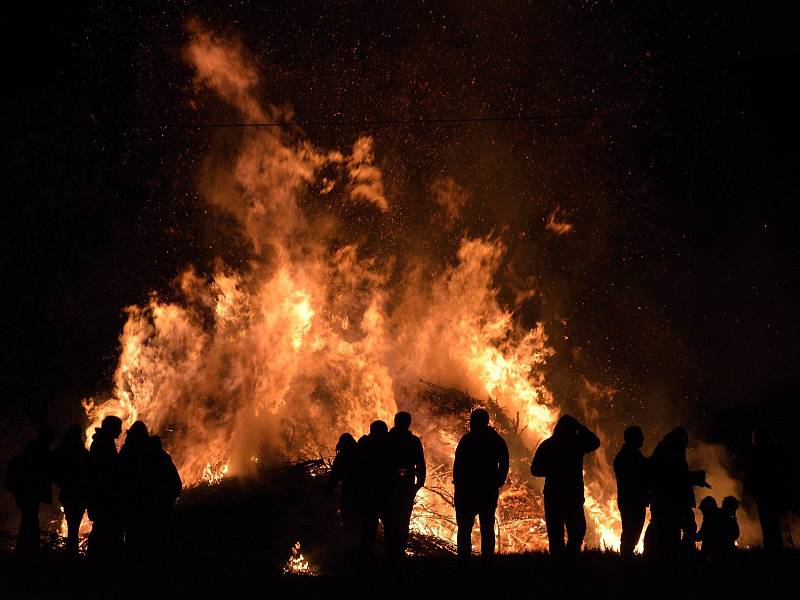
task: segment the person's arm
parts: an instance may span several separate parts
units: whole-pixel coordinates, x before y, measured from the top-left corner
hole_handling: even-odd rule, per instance
[[[416,441],[417,447],[416,470],[416,485],[418,489],[424,486],[426,479],[426,465],[423,446],[420,439],[418,437]]]
[[[507,445],[504,439],[498,434],[497,438],[498,440],[498,488],[502,487],[505,483],[509,472],[509,453]]]
[[[336,454],[332,463],[329,475],[328,484],[326,490],[328,495],[331,495],[344,476],[344,469],[342,465],[343,460],[340,454]]]
[[[456,449],[454,460],[453,473],[453,484],[458,485],[462,482],[463,459],[463,437]]]
[[[530,470],[532,475],[538,477],[547,477],[549,469],[548,450],[548,440],[546,440],[540,444],[535,453],[532,462]]]
[[[596,434],[595,434],[584,425],[576,422],[577,424],[577,432],[579,445],[584,453],[588,453],[593,452],[600,447],[600,440]]]
[[[689,484],[696,487],[702,487],[710,489],[711,485],[707,483],[706,478],[706,474],[705,470],[699,470],[697,471],[688,471]]]
[[[172,484],[173,499],[177,499],[180,495],[182,491],[182,481],[178,471],[171,459],[169,459],[170,474],[172,479],[171,486]]]

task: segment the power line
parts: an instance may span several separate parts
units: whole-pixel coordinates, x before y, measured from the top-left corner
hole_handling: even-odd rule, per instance
[[[606,112],[599,113],[546,114],[538,115],[476,117],[441,117],[402,119],[328,120],[307,120],[260,122],[205,123],[187,124],[167,124],[162,127],[197,128],[276,128],[296,126],[381,126],[404,125],[447,124],[489,123],[502,122],[540,122],[566,120],[587,120],[599,118],[630,118],[649,117],[666,114],[657,112]]]

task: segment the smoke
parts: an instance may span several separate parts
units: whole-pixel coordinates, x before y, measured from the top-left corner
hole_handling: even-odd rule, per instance
[[[373,139],[367,136],[360,136],[354,145],[351,156],[346,160],[351,184],[350,197],[355,200],[362,200],[372,203],[382,211],[389,211],[389,205],[385,195],[381,171],[374,166]]]
[[[462,209],[469,199],[469,193],[450,176],[437,178],[432,184],[431,189],[435,202],[443,211],[444,220],[446,228],[454,228],[462,210]]]
[[[389,211],[381,170],[375,164],[373,139],[360,135],[349,153],[318,148],[295,130],[256,127],[222,133],[226,143],[206,158],[198,181],[203,198],[221,214],[233,217],[250,249],[247,269],[235,269],[221,262],[207,275],[190,268],[175,279],[173,302],[154,294],[146,305],[128,307],[112,396],[85,401],[95,423],[108,413],[120,414],[128,423],[140,418],[165,435],[183,477],[189,482],[249,471],[256,458],[279,459],[329,455],[342,430],[362,434],[374,418],[390,419],[400,403],[413,407],[420,378],[467,391],[478,398],[492,398],[510,412],[523,414],[531,440],[547,436],[556,415],[553,399],[544,384],[544,366],[552,352],[541,324],[530,330],[517,328],[513,314],[500,305],[494,279],[506,250],[500,240],[463,238],[451,263],[439,276],[432,275],[421,258],[402,265],[395,254],[375,253],[339,239],[341,202],[361,202],[364,210]],[[194,20],[186,27],[191,37],[183,55],[194,70],[197,94],[208,93],[241,114],[247,123],[288,117],[290,110],[262,104],[256,94],[260,80],[238,42],[215,35]],[[430,440],[445,464],[451,460],[454,438],[437,434]],[[329,211],[319,209],[322,196],[329,198]]]
[[[707,495],[712,496],[720,506],[725,496],[734,496],[742,503],[737,513],[740,529],[739,547],[757,546],[761,544],[761,533],[756,513],[753,506],[743,502],[743,491],[741,482],[730,475],[733,462],[726,448],[718,444],[700,443],[695,444],[690,450],[689,456],[692,469],[702,469],[706,471],[706,480],[712,487],[708,490],[697,488],[695,492],[698,502]],[[702,518],[699,511],[695,511],[699,522]]]
[[[558,216],[562,209],[558,205],[549,215],[545,227],[546,230],[560,236],[569,233],[573,230],[573,225],[565,221]]]

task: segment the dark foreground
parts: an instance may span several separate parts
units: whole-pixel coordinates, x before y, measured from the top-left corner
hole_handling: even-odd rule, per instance
[[[555,565],[546,554],[498,556],[490,566],[476,560],[464,568],[448,553],[424,538],[411,539],[413,554],[400,568],[388,570],[379,563],[370,569],[360,568],[353,560],[354,549],[347,546],[339,525],[335,502],[325,494],[325,465],[309,463],[262,471],[254,480],[227,480],[219,485],[186,489],[178,505],[168,558],[149,565],[120,564],[101,568],[82,557],[69,560],[58,547],[45,547],[37,564],[20,564],[8,550],[0,550],[0,598],[138,598],[142,600],[154,598],[307,597],[501,598],[603,598],[647,600],[651,598],[689,599],[753,598],[757,600],[800,597],[800,552],[788,552],[781,562],[768,565],[759,551],[741,551],[725,563],[711,564],[696,560],[671,564],[653,563],[639,558],[627,563],[614,553],[586,552],[573,564]],[[295,543],[300,541],[303,554],[318,575],[282,575]],[[154,547],[164,544],[163,540],[153,540]]]
[[[367,573],[354,570],[347,573],[314,576],[265,574],[265,565],[255,556],[249,561],[232,564],[225,561],[198,563],[179,562],[142,568],[123,567],[98,569],[84,560],[68,561],[56,555],[45,555],[38,566],[22,566],[5,554],[0,565],[0,598],[94,598],[231,597],[235,594],[247,597],[391,597],[430,598],[477,597],[496,598],[506,596],[580,598],[757,598],[797,598],[800,590],[800,557],[790,554],[780,565],[766,566],[758,552],[743,552],[728,564],[708,565],[697,562],[653,565],[641,560],[625,563],[615,555],[589,551],[572,565],[556,567],[546,554],[501,556],[489,567],[477,561],[466,569],[449,559],[420,557],[411,559],[401,568],[389,571],[379,568]]]

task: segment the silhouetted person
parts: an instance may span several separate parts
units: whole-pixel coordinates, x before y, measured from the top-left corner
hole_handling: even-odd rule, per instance
[[[333,493],[337,486],[340,486],[338,507],[342,526],[351,538],[357,538],[359,530],[359,516],[357,490],[358,466],[358,446],[354,437],[349,433],[345,433],[340,436],[335,449],[336,454],[331,467],[328,488],[329,495]]]
[[[720,510],[721,525],[724,551],[729,554],[735,551],[736,547],[736,543],[740,535],[740,530],[736,513],[739,506],[739,500],[732,496],[726,496],[723,500]]]
[[[696,539],[701,542],[701,554],[707,558],[718,558],[724,553],[724,533],[721,510],[718,507],[715,499],[710,496],[706,496],[700,503],[698,507],[703,517],[702,525],[696,535]]]
[[[89,482],[88,515],[93,524],[89,539],[88,551],[90,558],[97,560],[112,560],[120,557],[123,541],[123,528],[122,515],[123,507],[121,478],[117,451],[115,441],[122,432],[122,420],[115,416],[108,416],[103,419],[100,427],[95,429],[89,452]]]
[[[369,434],[361,437],[358,443],[358,462],[357,495],[360,526],[359,554],[362,560],[371,559],[379,521],[383,523],[386,530],[389,493],[391,482],[391,465],[388,446],[388,427],[385,422],[378,420],[371,423]]]
[[[777,440],[769,430],[759,426],[752,435],[752,446],[745,484],[746,491],[755,498],[762,532],[762,543],[765,553],[772,559],[782,554],[783,542],[781,527],[781,516],[787,505],[787,484],[788,472],[783,454]]]
[[[531,473],[535,476],[545,478],[544,495],[545,518],[551,556],[558,557],[566,551],[570,555],[576,555],[580,552],[586,531],[586,524],[583,506],[584,501],[583,459],[585,454],[597,450],[601,442],[596,435],[570,415],[563,415],[557,423],[552,436],[541,443],[534,456],[531,466]],[[565,547],[564,536],[565,527],[567,535],[567,542]]]
[[[148,527],[146,509],[143,504],[142,489],[142,463],[144,449],[149,437],[148,431],[144,422],[137,420],[130,427],[126,433],[124,442],[119,452],[118,458],[122,505],[121,510],[122,522],[126,552],[132,558],[142,557],[146,551],[147,543],[147,531]]]
[[[79,425],[73,424],[68,429],[61,443],[54,453],[55,459],[55,480],[60,489],[59,500],[63,508],[67,527],[66,552],[73,555],[77,554],[79,547],[79,531],[81,522],[87,506],[89,478],[89,452],[86,448],[84,431]]]
[[[6,479],[6,488],[12,494],[21,514],[19,530],[15,550],[18,557],[33,558],[38,554],[40,540],[39,519],[39,506],[42,502],[52,504],[53,458],[50,448],[54,438],[54,431],[49,426],[41,426],[38,431],[37,438],[29,443],[23,451],[9,462]]]
[[[460,440],[455,453],[453,472],[454,498],[457,526],[457,550],[459,559],[470,559],[472,547],[472,531],[476,515],[478,516],[481,536],[481,554],[484,559],[491,559],[495,552],[495,515],[500,489],[505,483],[509,469],[509,455],[506,442],[489,424],[489,415],[487,411],[479,408],[472,412],[470,418],[470,430]]]
[[[143,537],[134,540],[132,558],[139,560],[156,560],[163,557],[169,547],[175,504],[182,491],[182,482],[178,472],[169,454],[163,450],[160,436],[150,436],[145,441],[140,463],[139,490],[141,506],[144,518]]]
[[[617,483],[618,507],[620,511],[622,528],[620,547],[621,556],[628,557],[632,556],[641,536],[646,517],[646,508],[649,503],[649,488],[647,459],[640,453],[644,442],[644,438],[641,428],[637,426],[631,426],[624,431],[624,444],[615,458],[613,465]]]
[[[649,460],[651,491],[650,500],[651,520],[645,535],[645,555],[671,558],[680,554],[682,547],[682,532],[684,548],[694,544],[696,529],[692,507],[694,503],[693,486],[711,487],[705,482],[705,471],[690,471],[686,458],[688,438],[683,428],[676,428],[665,436],[658,444]],[[690,530],[694,523],[694,531]]]
[[[423,448],[420,438],[410,432],[411,416],[408,412],[398,412],[395,417],[394,426],[388,433],[388,447],[391,471],[391,484],[387,514],[388,524],[385,528],[385,538],[387,557],[396,562],[404,557],[409,535],[410,520],[417,491],[423,487],[426,479],[426,466]]]
[[[705,472],[693,471],[688,471],[688,462],[686,466],[690,479],[685,483],[684,506],[681,515],[681,554],[690,555],[696,551],[696,538],[698,530],[694,510],[697,505],[694,490],[694,486],[712,487],[705,482]],[[673,431],[681,441],[683,462],[686,462],[686,454],[689,440],[687,428],[683,427],[676,427]]]

